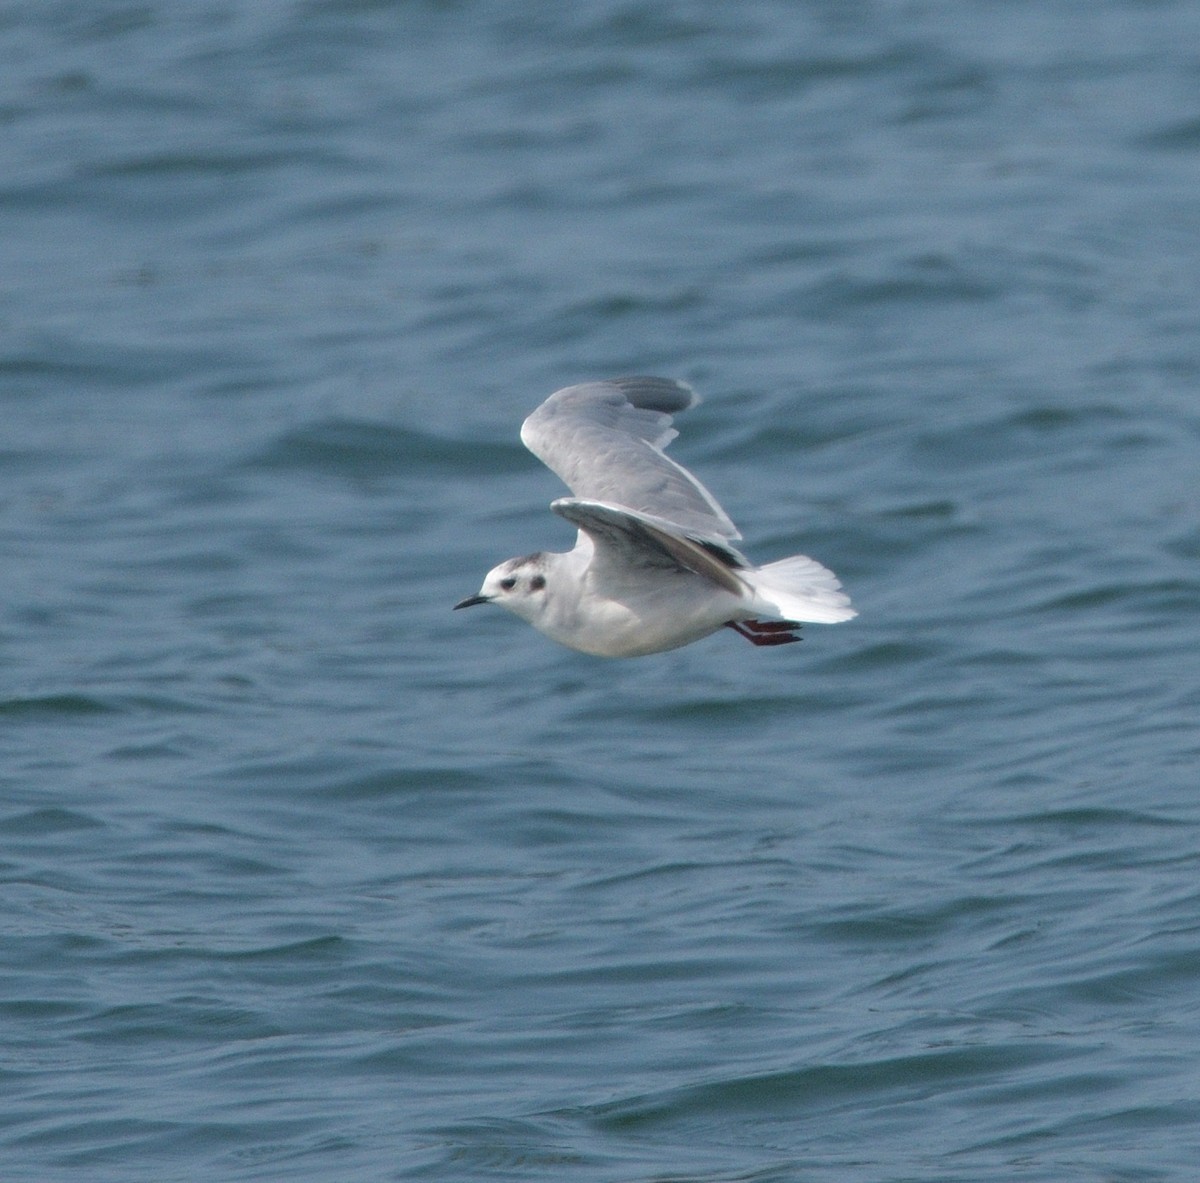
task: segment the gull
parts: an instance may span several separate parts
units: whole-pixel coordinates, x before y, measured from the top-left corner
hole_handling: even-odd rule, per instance
[[[801,622],[837,623],[857,615],[835,574],[813,559],[799,554],[756,568],[732,543],[742,536],[716,500],[692,474],[665,455],[664,449],[677,435],[671,418],[700,401],[690,385],[661,377],[629,376],[569,386],[554,393],[524,421],[520,436],[527,448],[565,482],[573,495],[552,501],[549,508],[578,528],[576,544],[569,553],[537,552],[502,562],[488,573],[479,592],[453,606],[458,609],[491,602],[507,609],[561,645],[599,657],[634,657],[676,649],[728,626],[758,647],[798,642]]]

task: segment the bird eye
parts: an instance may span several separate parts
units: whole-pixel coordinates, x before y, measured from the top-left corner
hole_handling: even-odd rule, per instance
[[[539,574],[532,577],[530,583],[531,590],[537,591],[544,589],[546,582],[545,577]]]
[[[512,590],[515,586],[517,580],[513,577],[506,577],[500,581],[500,587],[506,591]]]

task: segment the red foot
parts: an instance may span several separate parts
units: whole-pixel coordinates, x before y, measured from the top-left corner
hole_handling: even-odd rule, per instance
[[[801,624],[790,621],[765,621],[753,619],[742,621],[730,621],[725,624],[756,646],[774,646],[797,642],[803,639],[798,634]]]

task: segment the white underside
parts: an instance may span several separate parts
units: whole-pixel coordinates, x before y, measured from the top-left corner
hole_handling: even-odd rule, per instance
[[[748,586],[740,597],[691,572],[658,568],[607,567],[593,562],[592,546],[584,536],[574,552],[544,556],[551,561],[546,598],[529,616],[514,604],[510,606],[548,637],[566,646],[595,656],[626,657],[646,655],[685,646],[718,630],[730,621],[761,619],[821,623],[838,623],[856,615],[833,573],[807,556],[794,556],[766,566],[738,572]]]

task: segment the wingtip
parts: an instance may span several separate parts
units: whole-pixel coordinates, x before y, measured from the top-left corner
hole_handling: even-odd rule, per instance
[[[680,379],[649,375],[627,375],[607,380],[612,385],[621,390],[634,406],[674,414],[690,409],[700,403],[700,396],[690,384]]]

